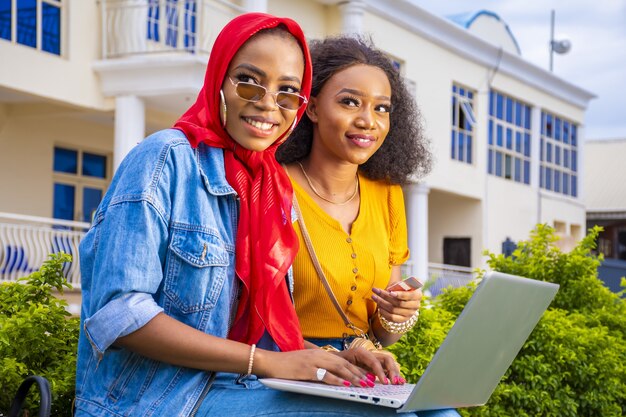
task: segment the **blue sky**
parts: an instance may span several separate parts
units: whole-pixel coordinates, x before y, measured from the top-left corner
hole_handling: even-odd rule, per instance
[[[489,10],[499,15],[509,26],[519,44],[524,58],[547,70],[549,66],[550,12],[553,8],[556,12],[555,38],[564,35],[572,42],[572,49],[567,55],[554,55],[554,74],[599,96],[591,102],[587,111],[585,124],[586,138],[591,139],[626,138],[626,0],[620,0],[469,0],[409,0],[436,15],[443,16],[472,11]]]

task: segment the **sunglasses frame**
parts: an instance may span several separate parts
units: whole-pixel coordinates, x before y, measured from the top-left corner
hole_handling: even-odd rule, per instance
[[[235,92],[239,98],[245,101],[254,103],[259,101],[263,99],[265,95],[270,94],[274,97],[274,101],[276,105],[282,109],[290,111],[296,111],[308,103],[308,99],[300,94],[281,91],[275,92],[270,91],[265,87],[261,85],[243,81],[239,81],[235,82],[229,75],[228,78],[229,80],[235,88]],[[260,89],[264,91],[264,95],[260,96],[258,100],[253,100],[247,99],[243,97],[239,94],[238,89],[239,84],[243,84],[247,86],[251,86]],[[291,96],[297,96],[301,102],[301,103],[298,107],[293,109],[282,106],[278,103],[278,94],[285,94]]]

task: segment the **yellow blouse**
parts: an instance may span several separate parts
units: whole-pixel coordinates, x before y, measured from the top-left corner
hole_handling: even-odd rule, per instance
[[[364,331],[369,329],[368,318],[375,312],[375,304],[371,299],[373,287],[384,288],[388,285],[392,266],[404,263],[409,257],[404,199],[401,187],[380,181],[373,181],[359,175],[360,187],[360,209],[349,236],[343,229],[339,222],[323,211],[309,195],[292,179],[292,184],[319,262],[339,303],[352,323]],[[296,221],[294,225],[300,241],[300,248],[293,265],[295,286],[294,293],[295,306],[305,338],[337,338],[354,335],[346,327],[324,288],[316,272],[302,237],[299,225]]]

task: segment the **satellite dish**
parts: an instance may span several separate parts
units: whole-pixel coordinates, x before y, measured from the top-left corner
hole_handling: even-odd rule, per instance
[[[555,40],[551,41],[551,49],[556,53],[560,54],[564,54],[570,51],[572,44],[570,43],[572,42],[567,39],[564,39],[560,40]]]

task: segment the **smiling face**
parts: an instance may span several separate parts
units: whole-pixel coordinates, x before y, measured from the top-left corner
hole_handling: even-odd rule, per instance
[[[324,85],[317,96],[312,98],[307,109],[307,114],[314,124],[313,135],[312,152],[319,152],[339,162],[347,162],[360,165],[366,162],[382,145],[389,131],[391,103],[391,87],[385,72],[377,67],[361,64],[357,64],[335,73]]]
[[[273,144],[277,139],[291,127],[297,114],[297,110],[287,110],[277,106],[274,92],[281,91],[299,93],[304,71],[304,60],[302,51],[296,40],[290,34],[273,32],[265,34],[261,33],[248,40],[232,59],[222,86],[227,109],[226,130],[233,140],[246,149],[257,151],[263,151]],[[240,81],[257,84],[266,88],[268,92],[262,99],[256,102],[245,101],[237,95],[235,84]]]

